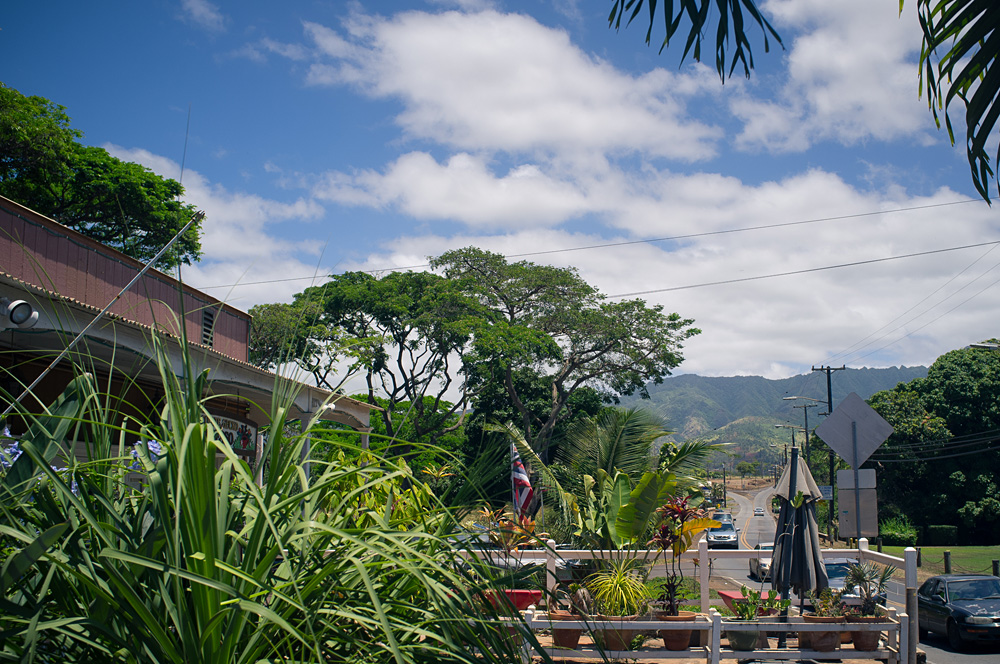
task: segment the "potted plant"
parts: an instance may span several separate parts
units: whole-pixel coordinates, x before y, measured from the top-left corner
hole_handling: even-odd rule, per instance
[[[852,607],[847,616],[847,623],[873,623],[884,622],[884,612],[879,603],[880,596],[884,594],[887,583],[896,570],[894,566],[880,566],[872,562],[861,562],[850,567],[845,578],[844,593],[858,594],[861,603],[856,607]],[[851,636],[856,650],[872,651],[877,649],[882,633],[877,631],[852,631]]]
[[[813,613],[803,613],[802,618],[804,623],[845,623],[847,608],[842,599],[843,591],[839,592],[833,591],[829,588],[824,588],[817,596],[814,592],[809,593],[813,609]],[[802,631],[799,637],[800,647],[804,649],[810,648],[817,651],[827,652],[839,649],[841,641],[841,632],[810,632]]]
[[[591,596],[597,619],[603,621],[632,621],[647,612],[651,598],[645,583],[645,571],[633,558],[621,558],[606,563],[604,568],[587,577],[585,585]],[[629,650],[631,642],[638,630],[619,626],[594,630],[604,649],[611,650]]]
[[[654,604],[660,609],[654,612],[654,618],[658,620],[692,621],[697,614],[692,611],[681,611],[679,592],[684,580],[683,568],[680,563],[680,557],[704,530],[719,523],[707,517],[705,511],[689,506],[689,498],[673,498],[658,509],[660,523],[648,545],[657,548],[664,557],[665,575],[661,593]],[[668,650],[684,650],[690,645],[692,629],[682,630],[659,630],[658,634]]]
[[[503,574],[496,580],[498,584],[509,586],[498,590],[487,590],[484,594],[487,600],[495,607],[501,606],[501,593],[506,600],[505,604],[517,611],[521,611],[536,603],[541,599],[542,593],[540,589],[517,587],[525,580],[527,570],[519,569],[520,561],[516,555],[517,550],[528,546],[537,541],[534,531],[536,525],[532,519],[522,516],[515,518],[504,513],[503,509],[492,511],[488,508],[483,508],[478,514],[491,543],[502,552],[502,557],[498,560],[491,559],[491,563],[502,568]]]
[[[579,583],[571,583],[568,588],[568,594],[569,610],[562,610],[557,607],[547,613],[551,622],[587,619],[590,615],[591,597],[589,591]],[[554,647],[575,650],[578,645],[582,629],[578,627],[559,627],[553,626],[552,630]]]
[[[756,622],[759,616],[774,613],[788,608],[791,600],[782,600],[770,593],[765,597],[761,591],[751,589],[744,585],[741,590],[744,599],[734,601],[732,605],[735,617],[728,619],[729,623],[734,624]],[[746,651],[754,650],[760,636],[759,630],[752,631],[727,628],[726,633],[731,650]]]

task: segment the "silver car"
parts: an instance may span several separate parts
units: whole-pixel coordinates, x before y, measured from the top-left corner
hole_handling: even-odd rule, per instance
[[[708,529],[707,540],[708,548],[728,548],[739,549],[739,541],[738,536],[739,530],[735,528],[731,522],[721,522],[719,527]]]

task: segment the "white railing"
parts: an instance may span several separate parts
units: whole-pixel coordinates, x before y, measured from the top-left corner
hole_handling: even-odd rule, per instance
[[[869,550],[867,538],[860,538],[858,549],[825,549],[821,551],[824,558],[848,557],[901,568],[904,572],[905,600],[904,611],[896,613],[896,609],[889,609],[897,621],[898,643],[896,651],[900,661],[906,664],[916,664],[916,649],[918,632],[916,594],[917,582],[916,549],[910,547],[904,550],[904,559]],[[554,597],[557,584],[557,564],[561,561],[595,559],[637,558],[648,562],[663,561],[663,554],[658,550],[636,550],[618,551],[579,549],[575,550],[555,549],[555,541],[549,540],[545,549],[521,549],[510,556],[523,564],[530,563],[545,564],[547,570],[546,583],[549,597]],[[709,585],[712,561],[716,559],[749,559],[760,555],[759,551],[751,549],[721,550],[707,548],[707,541],[703,538],[697,546],[682,553],[680,563],[690,561],[696,565],[700,584],[700,606],[703,613],[710,614]],[[495,556],[497,551],[473,551],[481,557]],[[786,627],[772,631],[799,631],[799,625],[794,629]],[[824,625],[817,629],[810,626],[803,631],[823,631]],[[872,631],[867,628],[855,630],[856,625],[851,625],[851,631]],[[641,629],[667,629],[659,626]],[[784,658],[767,655],[773,659]],[[671,623],[676,626],[687,623]],[[789,650],[784,652],[806,652]]]
[[[727,623],[719,612],[711,608],[707,616],[698,616],[692,621],[635,620],[631,621],[585,620],[550,620],[547,613],[531,608],[523,613],[527,626],[532,630],[561,628],[590,630],[607,629],[631,629],[643,631],[662,630],[687,630],[707,632],[707,638],[702,640],[703,645],[678,651],[644,648],[640,650],[612,651],[586,645],[573,650],[558,648],[544,648],[550,656],[610,660],[649,659],[704,658],[708,664],[717,664],[724,659],[746,660],[751,659],[789,660],[818,659],[884,660],[889,664],[900,664],[908,634],[907,616],[890,609],[887,622],[859,624],[807,624],[798,617],[793,617],[787,622],[760,620],[753,622]],[[752,650],[735,650],[730,647],[722,648],[721,640],[727,628],[743,632],[756,632],[766,635],[809,632],[886,632],[886,646],[869,651],[842,648],[828,651],[818,651],[807,648],[771,648],[769,641],[765,648],[759,638],[757,647]]]

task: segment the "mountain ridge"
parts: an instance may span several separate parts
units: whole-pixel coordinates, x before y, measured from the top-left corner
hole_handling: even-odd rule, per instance
[[[777,463],[792,440],[792,428],[777,428],[786,425],[798,427],[798,442],[802,441],[803,405],[815,403],[815,407],[809,407],[809,430],[813,429],[825,419],[819,415],[826,412],[827,389],[825,372],[817,371],[781,379],[769,379],[759,376],[708,377],[688,374],[667,377],[661,384],[648,386],[649,400],[632,397],[622,401],[624,405],[650,409],[659,413],[674,432],[668,439],[676,443],[692,440],[704,440],[727,444],[725,453],[717,454],[711,463],[721,463],[723,457],[737,457],[741,460]],[[848,369],[831,372],[831,382],[834,407],[853,391],[865,400],[878,391],[894,388],[899,383],[926,376],[928,368],[924,366]],[[808,397],[795,401],[784,400],[789,396]]]

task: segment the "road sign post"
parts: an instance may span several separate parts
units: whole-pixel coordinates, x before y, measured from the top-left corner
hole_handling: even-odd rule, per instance
[[[851,465],[854,472],[855,502],[855,518],[856,532],[861,534],[861,495],[859,489],[859,468],[870,456],[893,432],[893,427],[861,399],[857,394],[852,392],[848,395],[816,430],[815,432],[830,448]]]

